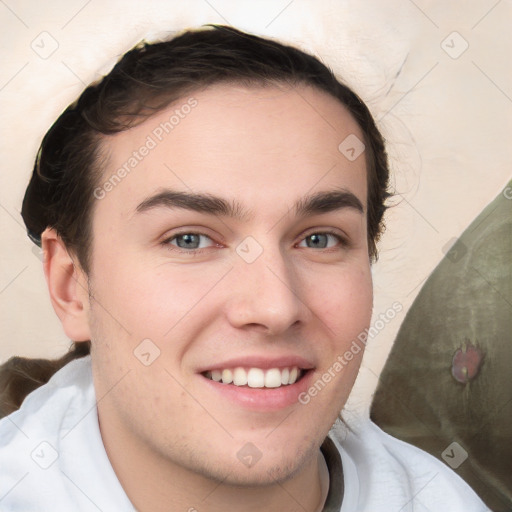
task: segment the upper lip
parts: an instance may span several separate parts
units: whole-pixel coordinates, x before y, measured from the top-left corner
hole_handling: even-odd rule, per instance
[[[312,369],[315,367],[313,363],[307,359],[296,355],[284,355],[277,357],[272,357],[256,355],[249,356],[242,356],[228,359],[218,363],[213,363],[198,369],[198,373],[202,373],[207,371],[229,369],[240,367],[249,368],[258,368],[262,369],[298,367],[300,369],[307,370]]]

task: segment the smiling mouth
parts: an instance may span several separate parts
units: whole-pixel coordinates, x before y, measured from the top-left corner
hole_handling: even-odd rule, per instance
[[[202,373],[203,376],[210,380],[228,385],[232,385],[240,387],[259,388],[269,388],[273,389],[291,385],[299,381],[308,370],[302,369],[296,366],[291,367],[263,369],[254,367],[250,368],[239,367],[207,371]]]

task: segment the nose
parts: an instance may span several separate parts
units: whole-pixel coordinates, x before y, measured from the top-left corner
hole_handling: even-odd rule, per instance
[[[301,289],[300,280],[290,263],[286,262],[279,250],[271,251],[267,248],[256,261],[249,263],[240,258],[236,263],[236,269],[233,273],[229,298],[226,304],[226,313],[231,326],[241,329],[254,329],[259,330],[270,336],[280,335],[289,329],[306,323],[312,314],[306,303],[305,290]]]

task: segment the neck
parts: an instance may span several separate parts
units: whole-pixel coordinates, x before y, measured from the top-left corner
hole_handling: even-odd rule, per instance
[[[328,470],[321,452],[317,452],[301,466],[300,470],[285,481],[276,481],[268,485],[236,485],[229,483],[229,472],[223,481],[215,480],[176,463],[154,452],[151,447],[140,442],[121,428],[117,428],[109,421],[102,424],[100,419],[100,430],[106,451],[113,468],[128,497],[138,512],[167,512],[171,503],[172,509],[193,512],[224,512],[228,510],[236,510],[240,512],[290,512],[298,510],[321,512],[328,492]]]

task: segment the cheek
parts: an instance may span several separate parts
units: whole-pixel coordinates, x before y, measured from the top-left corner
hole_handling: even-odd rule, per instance
[[[338,272],[315,279],[315,286],[312,282],[309,286],[309,302],[315,309],[315,313],[328,328],[329,335],[336,338],[336,344],[345,344],[356,337],[362,331],[368,327],[371,320],[373,301],[373,290],[370,270],[365,268],[351,269],[344,271]]]
[[[212,266],[204,269],[194,268],[190,265],[181,267],[164,264],[156,268],[143,269],[138,275],[133,277],[127,285],[130,299],[130,315],[134,318],[146,317],[146,325],[158,324],[164,331],[159,334],[163,336],[167,331],[183,321],[206,298],[209,293],[222,279],[227,269]]]
[[[221,265],[210,265],[206,271],[192,264],[178,266],[167,263],[158,264],[134,257],[131,262],[126,258],[119,260],[117,266],[101,265],[101,274],[95,274],[94,293],[98,306],[94,308],[92,319],[96,324],[98,340],[109,340],[124,347],[128,345],[133,349],[144,339],[150,339],[163,351],[171,342],[174,351],[178,354],[186,348],[184,341],[180,347],[179,339],[187,340],[210,319],[217,309],[218,304],[212,304],[209,294],[223,278],[229,268]],[[198,310],[203,313],[198,317]]]

